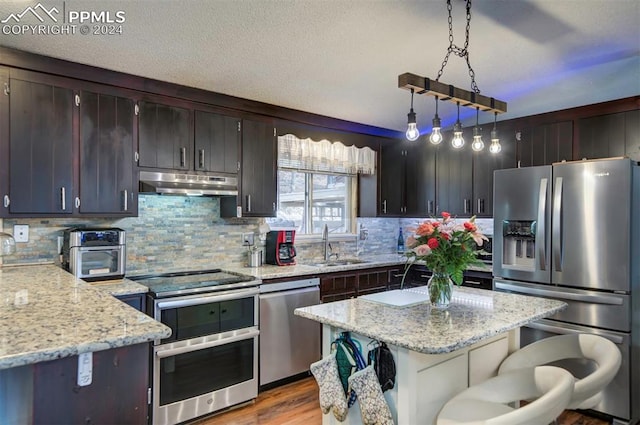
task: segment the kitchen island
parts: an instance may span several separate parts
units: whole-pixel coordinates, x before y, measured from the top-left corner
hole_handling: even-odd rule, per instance
[[[3,423],[15,423],[112,422],[145,422],[147,414],[148,361],[150,341],[170,336],[171,329],[113,297],[110,293],[124,287],[111,282],[112,291],[107,291],[78,279],[55,265],[29,265],[25,266],[5,266],[0,269],[0,396],[0,410]],[[91,353],[92,372],[80,385],[78,373],[79,354]]]
[[[361,342],[364,357],[372,340],[387,342],[393,354],[396,365],[396,382],[394,388],[384,393],[396,424],[433,424],[439,411],[446,401],[465,388],[495,375],[502,360],[519,346],[519,328],[533,321],[552,315],[566,307],[566,302],[462,287],[454,289],[453,302],[447,310],[435,310],[425,301],[424,290],[412,289],[416,302],[402,306],[396,291],[387,292],[388,297],[381,295],[362,297],[296,309],[296,315],[323,323],[322,349],[324,357],[330,354],[332,341],[343,331],[349,331],[352,337]],[[349,409],[346,424],[361,424],[360,410],[357,403]],[[330,412],[323,416],[323,424],[339,424]]]

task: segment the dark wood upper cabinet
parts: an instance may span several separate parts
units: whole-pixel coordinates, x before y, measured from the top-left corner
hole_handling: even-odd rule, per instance
[[[227,197],[221,199],[221,216],[270,217],[275,217],[277,200],[277,144],[275,126],[269,121],[263,121],[243,119],[242,124],[242,141],[241,145],[242,153],[239,194],[237,198]]]
[[[501,149],[499,153],[489,153],[490,137],[483,137],[485,144],[485,149],[480,152],[473,152],[473,214],[479,217],[493,217],[493,175],[495,170],[516,167],[515,145],[515,141],[511,131],[508,127],[501,125],[498,129],[500,139]],[[489,131],[483,136],[490,136]]]
[[[576,152],[576,159],[589,159],[615,157],[627,155],[636,161],[640,160],[640,110],[628,111],[585,118],[578,120],[578,131],[579,137]]]
[[[573,135],[573,121],[563,121],[549,124],[542,124],[517,130],[515,130],[518,143],[517,158],[517,162],[520,167],[547,165],[565,160],[569,161],[573,159],[572,151]]]
[[[143,167],[182,170],[190,170],[194,169],[192,128],[191,121],[191,110],[173,105],[156,103],[142,100],[139,104],[139,166]]]
[[[75,98],[74,91],[61,80],[46,76],[34,75],[12,70],[8,85],[9,107],[9,190],[4,196],[4,205],[3,214],[72,214],[74,207],[74,137],[74,118]]]
[[[408,216],[421,217],[428,214],[429,207],[435,208],[435,153],[421,141],[411,142],[404,140],[397,140],[382,146],[381,153],[379,183],[380,187],[379,216]]]
[[[112,214],[135,215],[137,211],[137,182],[134,178],[134,149],[135,123],[134,100],[126,98],[86,91],[82,91],[80,97],[80,213],[93,214]]]
[[[464,147],[460,149],[454,149],[449,142],[447,138],[438,146],[436,157],[436,192],[437,196],[436,215],[439,215],[445,211],[449,212],[452,216],[469,217],[473,214],[473,190],[472,179],[473,175],[472,152],[470,145],[471,135],[470,131],[465,131],[464,136],[466,142]]]
[[[194,132],[195,140],[195,170],[199,171],[214,172],[237,174],[239,157],[238,153],[241,133],[241,120],[237,118],[204,111],[195,110],[195,128]]]

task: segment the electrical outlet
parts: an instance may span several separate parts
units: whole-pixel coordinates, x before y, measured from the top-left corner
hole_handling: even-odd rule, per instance
[[[29,225],[14,225],[14,235],[13,235],[15,242],[18,242],[25,243],[29,241]]]
[[[250,246],[254,245],[254,233],[243,233],[242,236],[242,245],[245,246]]]
[[[366,229],[361,229],[359,235],[359,239],[362,240],[366,240],[368,237],[368,230]]]

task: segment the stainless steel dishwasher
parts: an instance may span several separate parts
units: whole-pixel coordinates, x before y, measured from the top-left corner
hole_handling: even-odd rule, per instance
[[[259,385],[263,386],[308,371],[310,364],[321,358],[321,327],[320,323],[294,315],[294,310],[299,307],[304,307],[320,303],[319,278],[309,278],[273,283],[263,283],[260,287],[260,312],[259,363],[260,367],[259,378]]]

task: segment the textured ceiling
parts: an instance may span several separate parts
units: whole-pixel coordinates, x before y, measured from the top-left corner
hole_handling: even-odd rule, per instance
[[[71,11],[108,11],[114,19],[116,11],[123,11],[122,35],[38,35],[0,33],[0,45],[105,68],[385,128],[405,130],[410,94],[397,88],[397,76],[407,71],[435,79],[448,45],[446,1],[336,0],[270,0],[110,1],[42,0],[41,4],[49,10],[54,6],[67,20]],[[473,3],[469,52],[480,93],[508,102],[508,112],[498,119],[507,119],[640,94],[640,0],[478,0]],[[464,60],[453,56],[439,81],[470,90],[470,80]],[[414,101],[421,130],[428,130],[434,110],[434,98],[421,96]],[[455,44],[464,44],[464,1],[452,0]],[[37,1],[0,1],[0,21],[37,5]],[[445,127],[455,122],[455,105],[446,103],[439,110]],[[466,125],[475,122],[475,111],[463,107],[460,115]],[[25,13],[19,24],[39,24],[35,16]],[[481,114],[480,123],[492,121],[494,117]],[[1,26],[17,24],[11,19]]]

